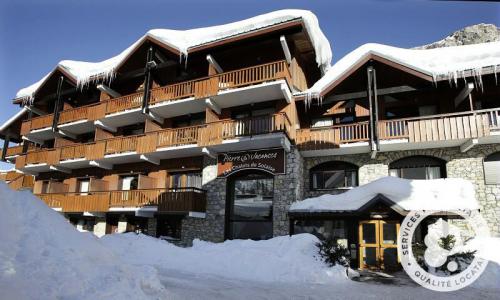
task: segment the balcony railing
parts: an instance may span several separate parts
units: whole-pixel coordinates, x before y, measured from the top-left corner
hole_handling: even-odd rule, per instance
[[[283,79],[290,84],[291,80],[291,76],[286,61],[279,61],[260,65],[218,74],[198,79],[165,86],[152,89],[150,95],[149,103],[152,104],[165,101],[170,101],[192,97],[197,98],[204,98],[215,95],[220,91],[235,88],[271,81]],[[103,118],[107,115],[128,110],[141,108],[143,99],[143,91],[131,94],[83,106],[61,111],[59,117],[58,124],[64,124],[76,121],[85,120],[89,120],[94,121]],[[22,123],[21,134],[26,135],[32,130],[44,128],[52,126],[53,118],[53,114],[50,114],[33,118]]]
[[[9,187],[15,190],[20,190],[18,189],[25,188],[32,189],[34,184],[34,180],[33,176],[20,173],[13,171],[11,171],[6,173],[0,174],[0,180],[5,181],[8,183]]]
[[[21,135],[25,135],[29,133],[30,131],[44,128],[51,127],[53,122],[53,114],[47,114],[49,115],[45,115],[33,118],[30,120],[23,121],[22,125],[21,126]]]
[[[84,193],[60,193],[40,194],[36,195],[49,206],[55,208],[61,208],[63,212],[104,212],[109,211],[109,208],[130,207],[157,206],[159,212],[187,212],[191,211],[200,212],[205,212],[206,208],[206,191],[196,188],[188,188],[164,189],[146,189],[122,191],[104,191]]]
[[[160,102],[192,97],[197,98],[204,98],[216,95],[219,91],[228,89],[237,88],[269,81],[273,81],[283,79],[290,83],[291,77],[286,61],[279,61],[265,64],[223,73],[199,79],[194,80],[152,89],[151,94],[150,103],[154,104]]]
[[[140,154],[155,152],[158,148],[171,147],[192,144],[200,146],[219,144],[224,140],[244,136],[258,135],[279,132],[285,133],[289,136],[293,135],[293,131],[291,123],[286,113],[282,112],[277,114],[239,120],[224,120],[197,126],[160,130],[139,135],[113,138],[85,144],[70,145],[56,148],[29,152],[25,155],[25,160],[19,160],[17,167],[22,167],[26,164],[35,164],[46,163],[50,165],[57,165],[61,160],[81,159],[92,160],[105,158],[105,155],[132,152]]]
[[[296,143],[299,149],[304,151],[311,150],[318,150],[336,148],[340,147],[341,144],[345,144],[359,142],[364,142],[369,141],[370,134],[368,122],[361,122],[352,124],[338,125],[329,127],[305,129],[297,130],[296,137]]]
[[[484,137],[490,135],[490,131],[500,129],[500,109],[492,109],[488,110],[481,110],[470,112],[466,112],[436,115],[421,117],[379,121],[379,139],[383,140],[388,139],[395,139],[406,138],[410,142],[422,142],[452,140]]]

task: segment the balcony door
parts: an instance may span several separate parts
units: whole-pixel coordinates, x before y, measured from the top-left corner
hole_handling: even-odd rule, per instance
[[[228,182],[228,206],[226,218],[226,238],[231,239],[248,239],[259,240],[271,238],[273,235],[273,222],[272,224],[273,212],[274,178],[268,174],[255,172],[249,173],[246,172],[241,174],[235,174]]]
[[[86,178],[84,179],[79,179],[78,182],[78,191],[80,194],[81,195],[88,195],[88,193],[90,190],[90,179]]]

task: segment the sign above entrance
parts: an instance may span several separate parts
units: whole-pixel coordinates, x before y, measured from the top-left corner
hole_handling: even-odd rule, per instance
[[[222,153],[218,154],[218,173],[218,177],[225,177],[237,171],[251,169],[265,171],[274,174],[285,174],[285,156],[284,149],[266,149],[264,150],[256,150],[240,152]]]

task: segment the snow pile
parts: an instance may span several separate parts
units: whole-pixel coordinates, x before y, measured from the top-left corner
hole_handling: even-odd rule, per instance
[[[479,249],[475,255],[480,257],[489,261],[488,265],[486,269],[477,280],[471,285],[474,287],[483,288],[481,289],[498,290],[500,293],[500,252],[498,251],[500,248],[500,238],[477,238],[468,242],[467,245],[472,250]]]
[[[143,235],[130,234],[108,235],[102,238],[103,242],[110,248],[116,251],[118,255],[135,264],[140,265],[147,264],[159,269],[165,269],[202,275],[213,275],[224,278],[264,282],[285,282],[334,283],[348,282],[344,267],[329,268],[317,257],[318,250],[315,244],[319,241],[315,236],[308,234],[303,234],[291,236],[284,236],[262,241],[242,240],[229,240],[222,243],[213,243],[195,240],[192,248],[180,248],[162,240]]]
[[[126,298],[137,299],[153,297],[166,292],[158,280],[156,270],[150,267],[129,265],[104,246],[99,239],[90,234],[81,234],[58,213],[49,208],[41,201],[28,192],[16,192],[9,189],[4,183],[0,183],[0,225],[3,229],[0,233],[0,298],[5,299],[122,299]]]
[[[310,38],[314,48],[316,56],[316,62],[321,69],[326,72],[331,65],[332,52],[329,42],[319,27],[319,23],[317,18],[312,12],[305,10],[290,10],[281,10],[261,15],[240,21],[223,25],[187,30],[154,29],[149,31],[142,37],[132,45],[116,56],[100,62],[84,62],[80,61],[64,60],[59,63],[56,68],[61,68],[75,80],[78,86],[83,86],[93,80],[109,80],[113,78],[117,67],[148,37],[152,38],[161,43],[177,50],[183,56],[187,58],[190,48],[213,42],[238,35],[286,22],[301,19]],[[36,83],[18,91],[15,98],[31,98],[36,91],[51,74],[50,73]]]
[[[439,77],[446,77],[452,80],[456,83],[459,78],[463,78],[465,71],[471,70],[478,81],[478,85],[482,86],[481,76],[482,68],[487,67],[493,67],[496,75],[497,71],[497,66],[500,71],[500,42],[487,43],[431,49],[405,49],[381,44],[371,43],[362,45],[345,56],[332,66],[326,74],[309,89],[303,92],[310,97],[317,97],[332,84],[340,79],[360,62],[361,62],[371,55],[376,55],[431,76],[436,80]]]
[[[330,195],[328,194],[313,198],[309,198],[304,200],[293,203],[290,208],[291,212],[330,211],[353,211],[359,209],[375,197],[380,194],[384,196],[393,202],[402,209],[407,210],[448,210],[469,209],[471,210],[480,209],[475,197],[474,187],[471,182],[463,179],[454,178],[427,180],[409,180],[390,176],[381,178],[338,195]]]

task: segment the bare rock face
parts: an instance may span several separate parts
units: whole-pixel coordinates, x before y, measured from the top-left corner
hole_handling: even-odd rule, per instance
[[[491,42],[500,41],[500,29],[493,24],[486,24],[482,23],[480,24],[472,25],[464,28],[455,32],[443,39],[439,41],[429,44],[413,48],[416,49],[429,49],[445,47],[454,46],[474,44]]]

